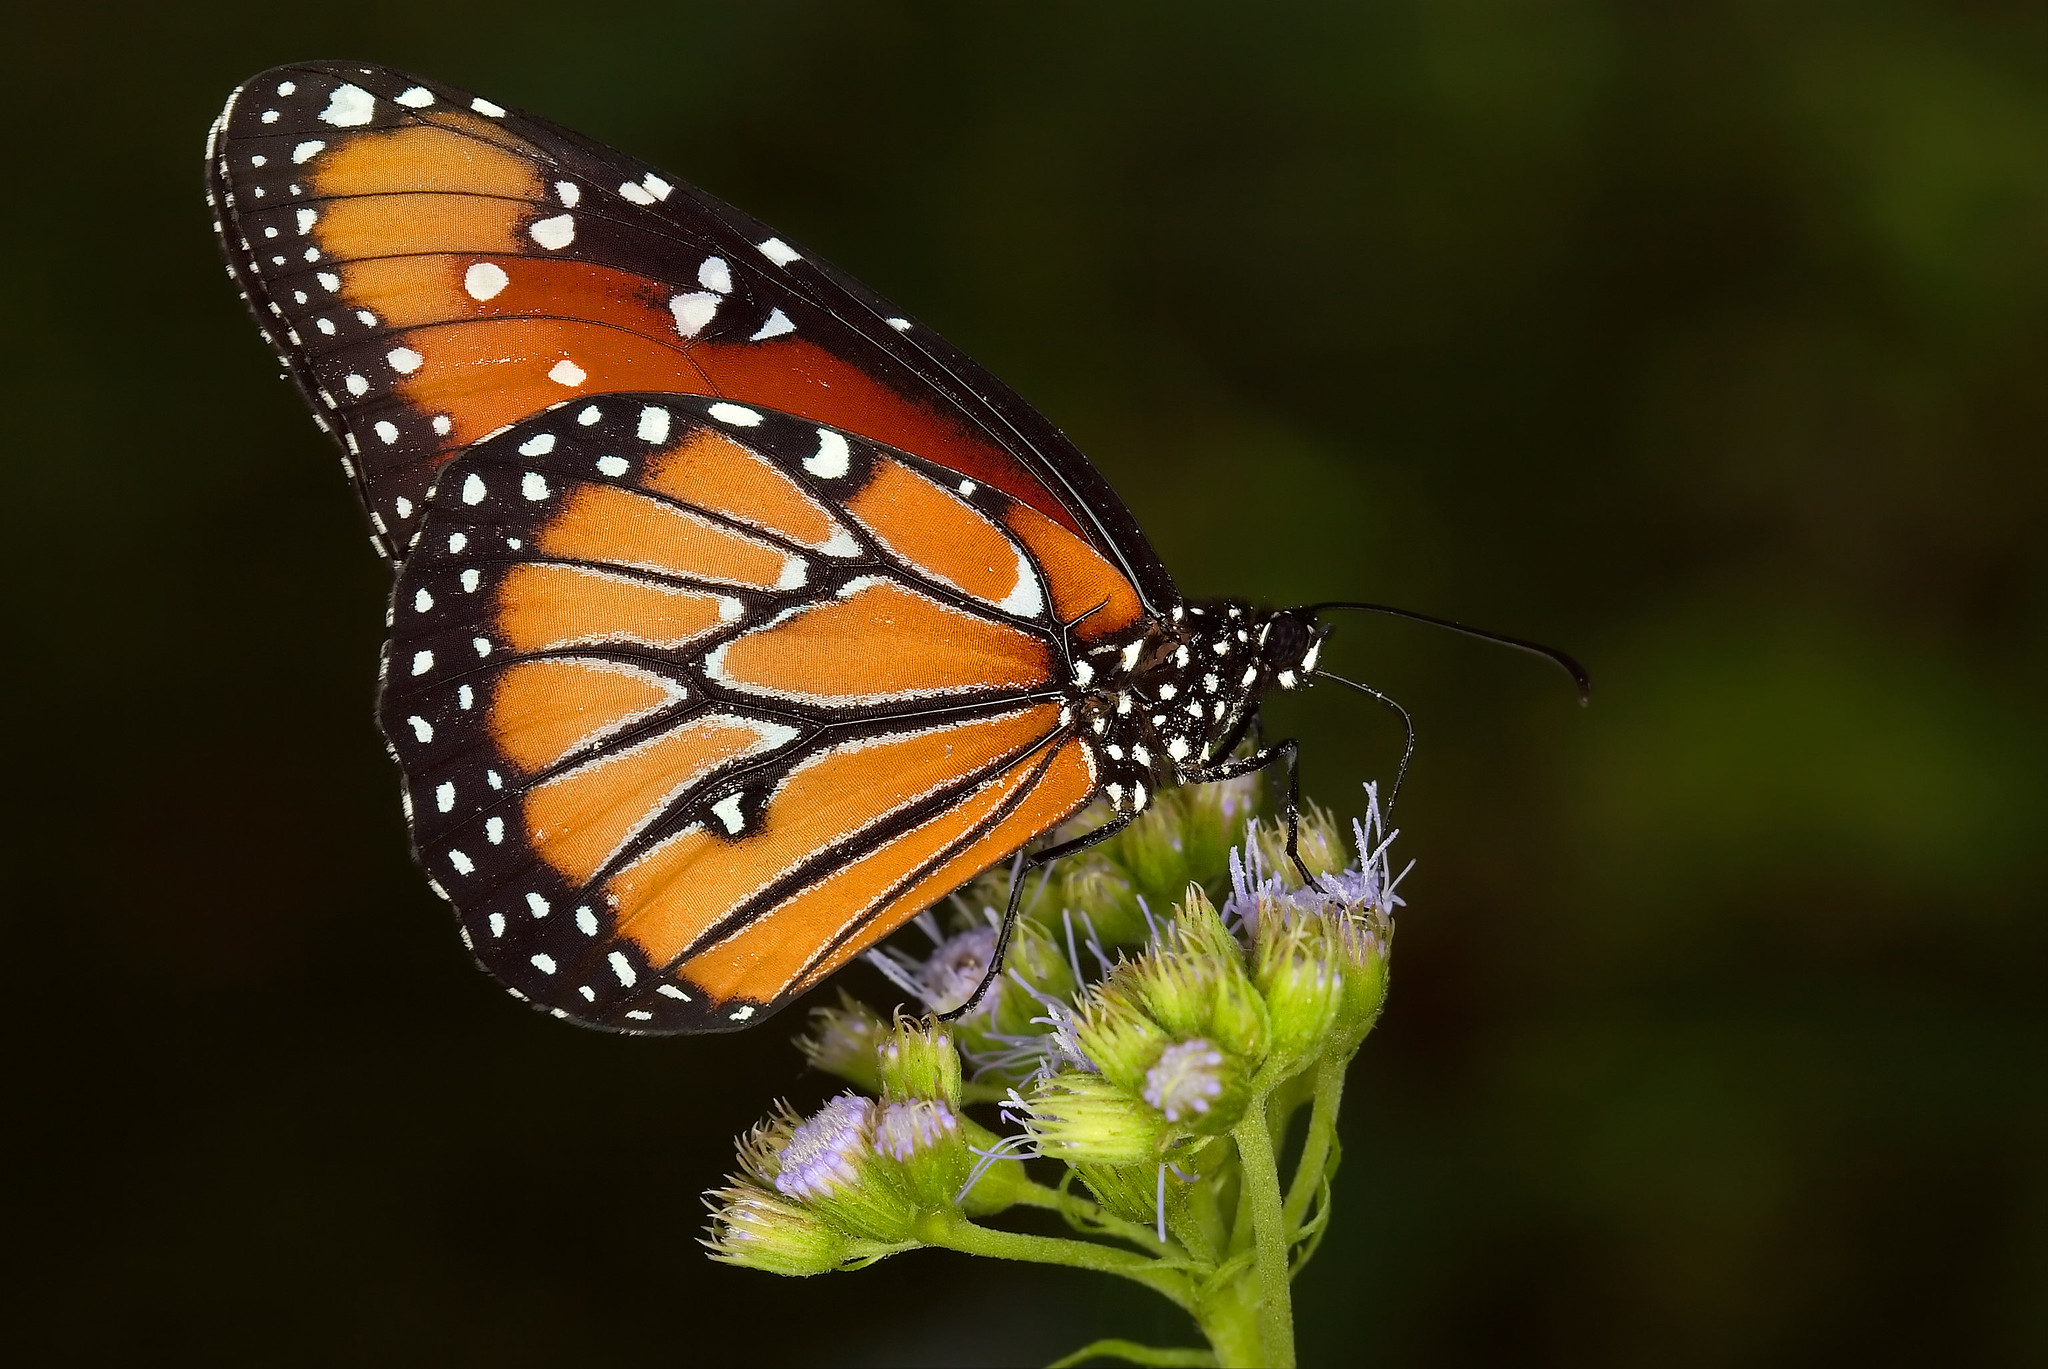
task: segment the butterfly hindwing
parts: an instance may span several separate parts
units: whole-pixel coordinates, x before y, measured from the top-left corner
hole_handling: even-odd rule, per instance
[[[1114,492],[1054,427],[956,349],[859,284],[711,196],[585,138],[463,92],[382,68],[333,63],[278,68],[248,83],[230,102],[209,144],[209,182],[234,277],[322,421],[341,442],[381,551],[400,561],[440,467],[487,434],[573,397],[634,390],[698,394],[787,412],[920,455],[1022,502],[1088,542],[1153,608],[1177,598],[1170,579]]]
[[[1067,716],[1072,620],[1127,629],[1143,611],[1126,581],[1079,537],[1021,502],[944,467],[794,415],[684,395],[614,394],[562,404],[478,444],[439,472],[396,587],[380,719],[404,771],[417,851],[482,963],[515,991],[575,1019],[629,1031],[699,1031],[745,1026],[1006,853],[1072,816],[1096,791],[1095,757]]]

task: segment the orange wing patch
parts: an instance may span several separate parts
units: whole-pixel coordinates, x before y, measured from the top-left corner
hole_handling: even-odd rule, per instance
[[[561,512],[538,534],[537,547],[550,556],[649,570],[682,578],[763,589],[795,589],[805,584],[809,567],[803,559],[674,505],[608,486],[584,486],[565,499]]]
[[[992,522],[964,500],[893,459],[877,459],[871,480],[846,503],[850,513],[901,559],[919,571],[1009,613],[1030,617],[1042,612],[1045,600],[1036,573],[1012,541]]]
[[[774,623],[742,634],[712,651],[705,664],[708,677],[734,688],[765,696],[842,706],[1007,689],[1023,690],[1047,686],[1052,678],[1051,651],[1043,639],[947,605],[890,579],[853,580],[836,598],[805,607]]]
[[[500,675],[493,690],[487,719],[494,744],[511,762],[530,775],[603,738],[655,714],[684,697],[682,687],[659,674],[616,662],[585,657],[516,662]]]
[[[722,764],[780,746],[798,734],[786,726],[720,713],[692,720],[635,746],[602,756],[532,788],[523,802],[528,838],[540,856],[573,885],[588,884],[610,858],[679,796]]]
[[[822,505],[779,468],[751,450],[710,429],[697,428],[677,446],[649,463],[642,485],[683,503],[714,509],[766,531],[827,554],[850,555],[860,550],[847,531]]]
[[[622,934],[634,940],[653,964],[670,964],[771,883],[797,868],[805,858],[860,833],[898,811],[992,765],[1031,750],[1057,725],[1057,707],[1044,705],[990,718],[860,742],[814,756],[795,767],[764,809],[758,828],[736,842],[694,827],[660,845],[612,877],[606,887]]]
[[[1029,506],[1013,505],[1005,515],[1006,526],[1026,544],[1044,569],[1051,588],[1054,610],[1061,622],[1070,622],[1087,613],[1075,630],[1076,636],[1089,641],[1119,632],[1137,621],[1143,614],[1142,604],[1130,581],[1089,544]]]
[[[689,982],[717,1000],[774,1001],[801,978],[805,987],[826,976],[919,911],[974,877],[993,860],[1064,821],[1093,795],[1093,774],[1082,747],[1069,740],[1043,765],[1020,761],[972,795],[757,917],[735,935],[690,959],[683,973]],[[993,825],[977,839],[970,835],[993,819]]]
[[[680,649],[740,616],[738,600],[591,568],[553,564],[521,563],[510,568],[498,589],[497,629],[509,647],[521,653],[533,653],[609,641],[634,643],[659,649]]]

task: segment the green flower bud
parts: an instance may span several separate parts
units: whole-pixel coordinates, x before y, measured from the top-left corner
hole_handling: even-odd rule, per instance
[[[1192,891],[1176,915],[1168,944],[1156,946],[1122,970],[1132,995],[1171,1036],[1185,1038],[1201,1036],[1232,1054],[1255,1065],[1267,1052],[1270,1035],[1264,1004],[1246,971],[1242,949],[1223,925],[1212,904],[1198,891]]]
[[[1252,977],[1265,1002],[1272,1031],[1272,1054],[1287,1061],[1305,1063],[1322,1054],[1344,1001],[1346,966],[1337,948],[1335,931],[1327,917],[1294,915],[1272,900],[1261,900]]]
[[[772,1186],[780,1196],[800,1203],[846,1234],[884,1241],[902,1241],[910,1235],[916,1211],[891,1166],[885,1162],[873,1146],[874,1102],[847,1092],[828,1101],[818,1112],[793,1128],[772,1158]]]
[[[1064,936],[1063,914],[1073,914],[1078,935],[1088,936],[1105,949],[1143,945],[1151,932],[1130,879],[1099,848],[1058,863],[1053,870],[1053,882],[1037,919],[1057,934]]]
[[[1223,1134],[1238,1122],[1249,1099],[1249,1073],[1238,1061],[1206,1039],[1196,1037],[1172,1043],[1163,1050],[1145,1076],[1139,1096],[1179,1130],[1207,1135]]]
[[[1311,802],[1302,807],[1297,833],[1297,851],[1303,864],[1317,877],[1333,874],[1344,869],[1348,862],[1343,830],[1334,815],[1328,810]],[[1283,820],[1261,821],[1256,830],[1254,839],[1266,867],[1292,884],[1298,884],[1301,876],[1286,850],[1287,829]]]
[[[1101,1075],[1131,1095],[1139,1093],[1145,1074],[1172,1039],[1143,1009],[1132,988],[1126,966],[1119,966],[1110,978],[1087,993],[1075,1007],[1070,1032],[1072,1042]]]
[[[1347,1057],[1356,1051],[1375,1022],[1386,998],[1393,919],[1382,907],[1356,912],[1331,912],[1334,924],[1330,939],[1336,951],[1335,959],[1342,967],[1342,995],[1333,1027],[1330,1049]]]
[[[929,1098],[884,1102],[875,1111],[873,1122],[873,1145],[877,1153],[898,1167],[900,1184],[920,1210],[951,1206],[973,1163],[956,1112],[947,1102]]]
[[[839,1004],[813,1009],[808,1030],[794,1042],[809,1064],[871,1093],[882,1092],[876,1052],[891,1029],[878,1015],[841,990]]]
[[[1029,1100],[1024,1125],[1045,1155],[1071,1163],[1116,1164],[1147,1163],[1155,1161],[1169,1136],[1159,1111],[1100,1076],[1067,1070],[1040,1082]]]
[[[751,1182],[741,1182],[707,1195],[713,1212],[709,1237],[705,1242],[713,1260],[790,1276],[806,1276],[834,1270],[860,1253],[854,1240],[829,1226],[804,1207]]]
[[[1170,1227],[1178,1218],[1187,1201],[1191,1186],[1171,1164],[1157,1161],[1152,1163],[1113,1166],[1076,1164],[1072,1167],[1099,1203],[1110,1212],[1129,1221],[1152,1228],[1160,1222],[1159,1205],[1163,1190],[1166,1224]]]
[[[1020,1161],[1007,1153],[1006,1145],[1013,1147],[1018,1138],[1001,1138],[962,1114],[959,1118],[962,1138],[973,1160],[959,1191],[947,1196],[969,1217],[986,1216],[1006,1209],[1032,1195],[1033,1185]]]
[[[936,1099],[957,1106],[961,1090],[961,1063],[950,1029],[940,1024],[899,1016],[877,1047],[875,1056],[879,1078],[878,1092],[886,1099]]]

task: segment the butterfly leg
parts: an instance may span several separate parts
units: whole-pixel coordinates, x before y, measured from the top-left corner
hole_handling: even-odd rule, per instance
[[[1263,746],[1249,755],[1221,762],[1213,766],[1187,774],[1182,781],[1188,784],[1211,783],[1235,778],[1263,770],[1277,762],[1285,762],[1287,782],[1284,812],[1287,832],[1286,853],[1309,888],[1322,888],[1297,853],[1300,808],[1298,746],[1296,739],[1288,738],[1268,746]]]
[[[1027,857],[1013,871],[1008,906],[1000,926],[987,969],[973,993],[958,1007],[937,1015],[941,1021],[953,1021],[973,1010],[986,994],[1001,971],[1015,926],[1020,916],[1022,896],[1030,873],[1048,866],[1059,859],[1087,849],[1111,838],[1130,824],[1136,815],[1126,812],[1090,832]]]

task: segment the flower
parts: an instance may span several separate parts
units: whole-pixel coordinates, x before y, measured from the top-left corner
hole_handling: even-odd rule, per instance
[[[837,1005],[813,1009],[808,1030],[794,1042],[811,1066],[840,1078],[872,1094],[882,1091],[877,1052],[890,1027],[876,1013],[856,1001],[842,988]]]
[[[1209,1112],[1225,1090],[1225,1055],[1204,1039],[1194,1038],[1169,1045],[1146,1073],[1141,1094],[1145,1101],[1159,1110],[1168,1122],[1181,1122]]]

